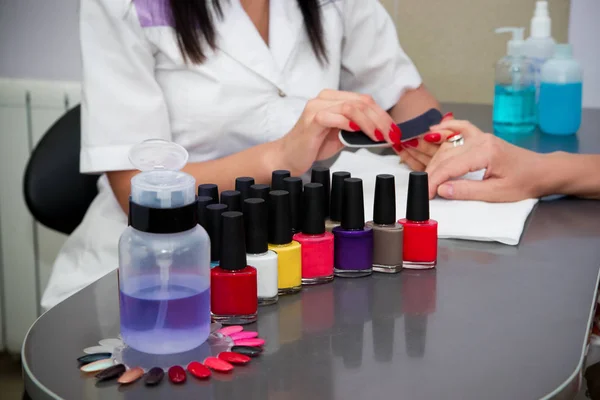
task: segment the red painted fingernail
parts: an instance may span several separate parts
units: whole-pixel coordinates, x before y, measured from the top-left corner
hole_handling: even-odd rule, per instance
[[[383,135],[381,131],[375,128],[374,135],[377,141],[381,142],[385,140]]]
[[[355,123],[356,122],[350,121],[349,124],[350,129],[353,131],[359,131],[361,130],[360,126]]]
[[[453,137],[457,136],[459,133],[454,133],[450,135],[445,139],[448,140]]]
[[[413,147],[415,148],[418,147],[418,139],[416,138],[414,138],[404,142],[403,143],[404,146]]]
[[[401,132],[399,127],[395,124],[391,124],[391,130],[389,134],[391,142],[395,144],[396,144],[400,143],[401,137]]]
[[[441,139],[441,134],[437,133],[429,133],[424,136],[424,140],[430,143],[436,143],[440,141]]]
[[[453,118],[454,116],[453,112],[449,112],[445,114],[444,115],[442,119],[443,120],[450,118]]]
[[[194,376],[197,378],[201,379],[205,379],[210,377],[211,376],[211,372],[209,368],[202,364],[196,361],[192,361],[187,367],[187,370]]]
[[[398,144],[393,144],[392,146],[395,151],[400,152],[404,149],[401,143],[396,143]]]
[[[224,373],[229,372],[233,370],[233,365],[232,365],[228,362],[218,358],[214,357],[209,357],[204,360],[204,365],[218,372],[222,372]]]
[[[218,358],[224,361],[228,362],[232,364],[244,365],[250,362],[251,358],[245,355],[233,352],[222,352],[218,354]]]
[[[168,373],[169,378],[171,382],[177,384],[185,382],[186,378],[186,374],[184,369],[180,366],[176,365],[169,368]]]

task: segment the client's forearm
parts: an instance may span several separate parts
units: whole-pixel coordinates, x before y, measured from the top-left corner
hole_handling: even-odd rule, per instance
[[[434,96],[422,84],[419,88],[405,92],[394,106],[389,112],[392,119],[398,123],[412,119],[420,115],[433,108],[440,109],[440,105]]]
[[[600,199],[600,155],[591,155],[573,154],[562,152],[556,152],[542,156],[542,163],[540,171],[540,181],[542,184],[542,195],[555,194],[562,194],[595,199]]]

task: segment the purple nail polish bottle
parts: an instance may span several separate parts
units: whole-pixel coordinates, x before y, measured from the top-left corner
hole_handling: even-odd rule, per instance
[[[364,206],[363,187],[362,180],[358,178],[348,178],[344,180],[343,189],[344,196],[343,196],[341,225],[333,229],[333,233],[335,238],[334,249],[334,275],[340,277],[364,277],[372,274],[373,252],[373,230],[369,227],[365,226],[364,213]]]

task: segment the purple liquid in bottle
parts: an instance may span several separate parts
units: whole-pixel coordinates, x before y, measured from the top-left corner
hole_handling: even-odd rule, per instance
[[[334,258],[334,266],[336,275],[340,276],[357,277],[369,275],[372,273],[373,248],[373,234],[372,229],[367,227],[361,230],[345,230],[341,227],[337,227],[332,230],[335,237]]]
[[[183,352],[196,348],[204,342],[210,333],[210,291],[208,278],[194,275],[183,275],[171,274],[166,285],[162,284],[160,277],[156,275],[129,277],[124,284],[121,279],[120,286],[121,334],[125,342],[131,347],[139,351],[152,354],[167,354]]]

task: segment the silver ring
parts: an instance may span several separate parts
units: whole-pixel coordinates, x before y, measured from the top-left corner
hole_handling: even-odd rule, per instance
[[[460,134],[456,134],[453,136],[446,140],[454,147],[456,147],[464,145],[464,137]]]

